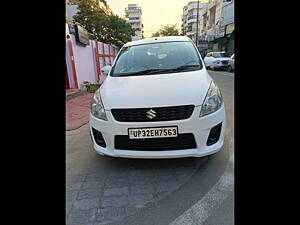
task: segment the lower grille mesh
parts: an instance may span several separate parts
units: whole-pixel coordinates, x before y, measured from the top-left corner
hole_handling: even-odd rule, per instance
[[[115,149],[124,150],[128,150],[155,151],[174,150],[187,149],[196,148],[196,143],[194,137],[194,135],[189,133],[185,133],[187,134],[180,134],[179,133],[177,137],[163,138],[159,138],[141,139],[129,139],[129,135],[116,135],[115,138]]]

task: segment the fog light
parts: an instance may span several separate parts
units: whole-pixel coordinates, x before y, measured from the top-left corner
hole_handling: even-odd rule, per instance
[[[92,131],[93,133],[94,139],[97,144],[98,145],[102,147],[106,147],[106,144],[102,135],[101,132],[93,128],[92,127]]]
[[[221,131],[222,123],[221,123],[217,125],[210,130],[209,136],[207,140],[207,146],[209,146],[216,143],[217,142],[218,142],[220,135]]]

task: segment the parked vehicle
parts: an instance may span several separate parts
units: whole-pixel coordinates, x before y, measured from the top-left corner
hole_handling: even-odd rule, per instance
[[[205,64],[207,69],[213,69],[211,70],[222,69],[227,69],[230,58],[228,54],[225,52],[209,52],[204,59]]]
[[[234,53],[230,58],[229,62],[229,66],[228,66],[227,70],[230,72],[234,71],[234,55],[235,57]]]
[[[91,102],[90,125],[90,132],[95,151],[100,154],[116,157],[141,158],[162,158],[199,157],[213,154],[220,150],[223,144],[226,124],[224,103],[220,90],[205,68],[200,54],[191,40],[186,37],[180,36],[176,37],[161,37],[144,39],[127,43],[120,50],[112,67],[106,67],[101,71],[108,76],[101,86],[95,93]]]

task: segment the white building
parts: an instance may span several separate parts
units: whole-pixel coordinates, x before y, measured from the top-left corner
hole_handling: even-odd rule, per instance
[[[127,19],[126,22],[130,24],[133,28],[135,31],[135,36],[131,36],[133,41],[142,39],[143,37],[143,26],[141,17],[142,13],[142,9],[136,4],[128,4],[128,6],[125,10],[125,15]]]
[[[202,18],[203,22],[203,27],[202,25],[201,33],[205,35],[205,40],[210,41],[216,38],[220,37],[224,35],[224,30],[220,29],[221,25],[221,16],[223,5],[223,1],[225,0],[209,0],[207,6],[206,11],[203,16]]]
[[[182,24],[182,34],[190,38],[195,42],[196,41],[197,25],[197,1],[192,1],[187,3],[187,5],[183,7]],[[199,20],[198,29],[198,35],[200,35],[200,31],[202,24],[203,21],[201,20],[202,16],[205,11],[206,7],[206,3],[201,3],[203,2],[199,1],[199,12],[198,16]]]

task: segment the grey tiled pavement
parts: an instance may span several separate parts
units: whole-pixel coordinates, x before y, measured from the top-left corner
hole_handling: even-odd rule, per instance
[[[157,202],[178,189],[191,178],[206,158],[167,159],[157,160],[111,158],[101,156],[95,153],[92,146],[88,132],[88,124],[74,131],[67,132],[67,160],[66,164],[67,168],[66,199],[66,219],[68,225],[94,225],[107,224],[133,214],[141,208],[147,207],[148,204]]]

